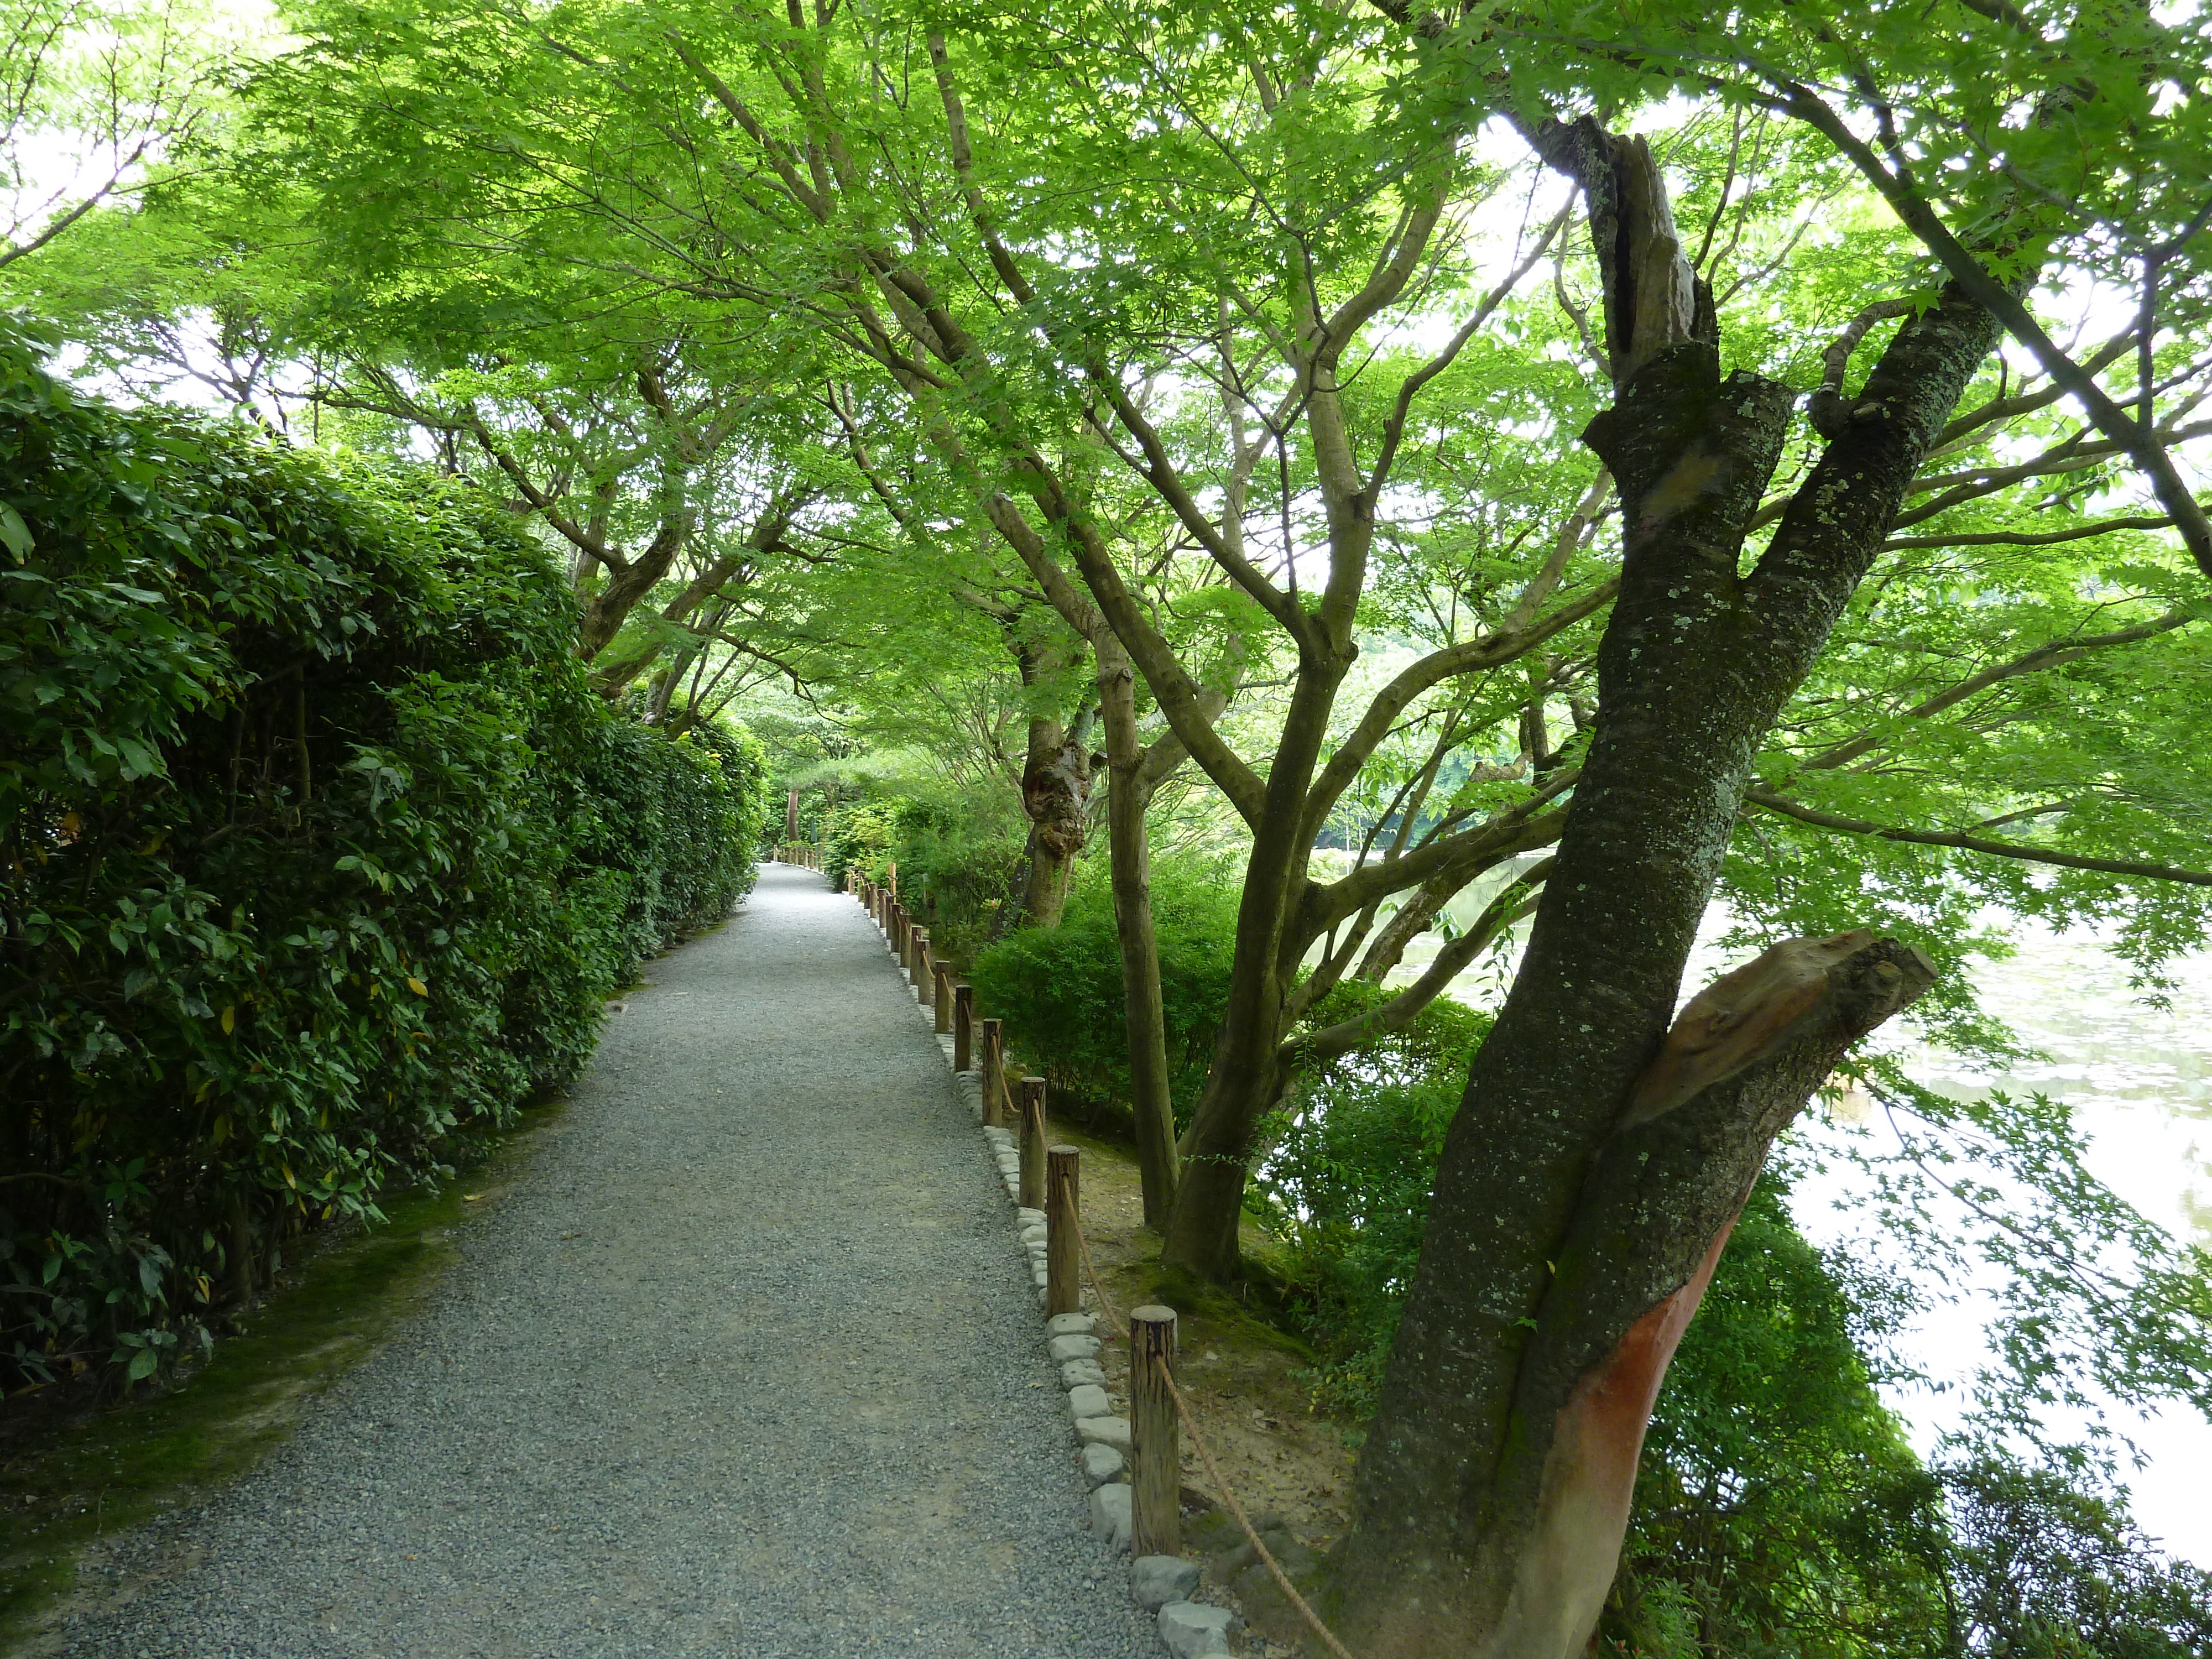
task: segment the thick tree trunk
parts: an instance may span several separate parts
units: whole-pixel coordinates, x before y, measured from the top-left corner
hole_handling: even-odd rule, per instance
[[[1164,1011],[1149,885],[1150,865],[1146,817],[1154,788],[1137,724],[1133,672],[1119,644],[1108,634],[1098,644],[1097,680],[1110,775],[1108,811],[1112,889],[1122,976],[1133,1109],[1146,1225],[1157,1230],[1166,1225],[1179,1177],[1165,1041]]]
[[[1709,339],[1684,339],[1654,350],[1616,337],[1621,397],[1585,435],[1620,482],[1626,530],[1622,586],[1599,653],[1599,703],[1592,743],[1514,992],[1472,1066],[1468,1094],[1447,1140],[1420,1260],[1358,1474],[1353,1528],[1337,1556],[1341,1632],[1370,1659],[1451,1654],[1560,1659],[1581,1652],[1613,1571],[1644,1421],[1662,1370],[1771,1139],[1852,1040],[1917,993],[1925,972],[1897,946],[1867,943],[1832,967],[1802,1017],[1738,1071],[1680,1104],[1653,1106],[1658,1054],[1689,951],[1719,871],[1753,753],[1879,549],[1908,483],[1996,333],[1986,313],[1949,289],[1935,309],[1905,325],[1868,381],[1856,414],[1795,496],[1755,571],[1738,574],[1745,534],[1788,430],[1793,394],[1748,374],[1722,377]],[[1636,173],[1634,189],[1583,180],[1622,270],[1644,274],[1654,179]],[[1631,294],[1608,316],[1650,309]]]
[[[1487,1480],[1433,1528],[1387,1505],[1434,1498],[1432,1482],[1407,1491],[1404,1438],[1361,1465],[1358,1523],[1340,1556],[1337,1613],[1346,1634],[1370,1659],[1468,1653],[1498,1659],[1571,1659],[1586,1646],[1613,1575],[1646,1426],[1662,1377],[1772,1143],[1850,1047],[1927,989],[1934,970],[1917,951],[1861,930],[1821,939],[1790,941],[1717,982],[1688,1006],[1631,1091],[1627,1108],[1591,1157],[1526,1323],[1529,1332],[1505,1384]],[[1474,1353],[1455,1366],[1467,1380],[1489,1383],[1495,1368]],[[1389,1581],[1388,1595],[1346,1593],[1374,1584],[1376,1575]],[[1377,1478],[1387,1463],[1396,1493]]]
[[[1254,1130],[1280,1096],[1282,1083],[1273,1054],[1279,1043],[1282,999],[1277,988],[1234,1008],[1208,1073],[1206,1085],[1190,1127],[1179,1143],[1181,1164],[1174,1206],[1167,1225],[1162,1260],[1218,1283],[1232,1282],[1241,1271],[1237,1233]]]
[[[1030,720],[1022,786],[1024,808],[1031,827],[1026,847],[1027,863],[1019,911],[1024,926],[1049,928],[1059,927],[1076,860],[1089,834],[1091,781],[1091,721],[1087,714],[1070,730],[1054,716],[1038,716]]]
[[[1253,1134],[1284,1085],[1279,1060],[1288,994],[1305,941],[1289,935],[1293,906],[1306,891],[1311,847],[1304,811],[1338,687],[1356,654],[1347,639],[1331,659],[1303,652],[1298,680],[1267,779],[1266,809],[1260,817],[1242,890],[1229,997],[1205,1092],[1179,1145],[1182,1168],[1161,1260],[1218,1282],[1233,1281],[1239,1269],[1237,1231]]]

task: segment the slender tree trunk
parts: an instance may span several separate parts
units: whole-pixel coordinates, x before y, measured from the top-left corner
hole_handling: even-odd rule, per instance
[[[1304,808],[1337,689],[1352,658],[1348,647],[1331,660],[1304,656],[1283,736],[1269,770],[1267,802],[1246,866],[1229,998],[1206,1089],[1179,1148],[1182,1164],[1162,1260],[1220,1283],[1233,1280],[1239,1272],[1237,1231],[1252,1138],[1262,1117],[1278,1099],[1284,1082],[1279,1064],[1287,994],[1304,941],[1289,939],[1287,930],[1294,902],[1305,891],[1311,847],[1306,837]]]
[[[1133,1113],[1146,1227],[1165,1227],[1179,1177],[1165,1041],[1164,1010],[1149,884],[1150,864],[1146,817],[1154,790],[1137,723],[1133,671],[1118,642],[1103,630],[1097,649],[1097,680],[1110,774],[1108,812],[1112,890],[1123,986]]]

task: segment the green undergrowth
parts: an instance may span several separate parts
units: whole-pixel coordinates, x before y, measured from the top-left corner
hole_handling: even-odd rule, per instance
[[[239,1323],[239,1331],[169,1390],[92,1411],[25,1393],[0,1407],[0,1653],[27,1652],[46,1613],[74,1588],[82,1551],[185,1501],[197,1491],[242,1475],[290,1434],[313,1401],[371,1353],[415,1310],[458,1254],[454,1235],[501,1198],[562,1103],[557,1096],[526,1108],[483,1160],[439,1188],[418,1188],[386,1205],[387,1221],[326,1237],[278,1291]]]

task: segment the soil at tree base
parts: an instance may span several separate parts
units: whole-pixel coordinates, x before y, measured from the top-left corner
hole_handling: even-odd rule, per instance
[[[748,1659],[862,1654],[1120,1659],[1158,1651],[1149,1620],[1129,1604],[1123,1568],[1091,1539],[1061,1393],[1042,1353],[1036,1303],[994,1173],[929,1032],[864,915],[812,872],[772,866],[732,924],[662,960],[608,1027],[597,1059],[499,1210],[457,1237],[463,1259],[387,1346],[333,1387],[283,1448],[237,1483],[88,1553],[76,1594],[27,1652],[120,1656],[746,1655]]]

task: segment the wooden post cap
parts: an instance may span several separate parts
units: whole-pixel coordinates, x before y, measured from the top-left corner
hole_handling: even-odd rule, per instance
[[[1020,1173],[1019,1201],[1024,1207],[1042,1209],[1046,1201],[1044,1107],[1047,1086],[1045,1079],[1032,1076],[1022,1078],[1019,1094],[1020,1122],[1018,1127]]]

